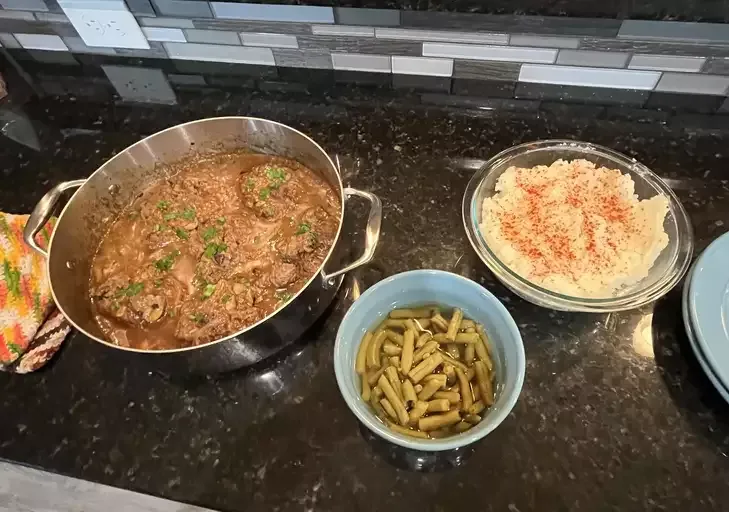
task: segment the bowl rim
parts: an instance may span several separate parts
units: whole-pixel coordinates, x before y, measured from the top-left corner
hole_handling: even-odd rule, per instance
[[[500,300],[487,289],[474,281],[458,274],[436,269],[418,269],[403,272],[387,277],[364,292],[350,307],[344,316],[337,331],[334,349],[334,367],[338,388],[348,407],[361,423],[378,436],[396,445],[415,450],[432,452],[456,449],[474,443],[487,435],[499,426],[507,417],[517,402],[522,390],[526,369],[526,361],[523,341],[515,320]],[[392,432],[382,423],[364,414],[363,409],[369,406],[360,400],[353,399],[344,392],[346,375],[354,373],[356,369],[344,367],[344,344],[342,332],[345,325],[369,299],[377,294],[380,289],[387,287],[404,278],[413,275],[440,275],[459,282],[464,286],[477,287],[479,292],[488,295],[493,301],[493,305],[498,313],[506,322],[508,329],[508,335],[514,339],[516,350],[515,356],[517,369],[512,392],[504,396],[503,406],[496,412],[487,426],[480,430],[473,429],[448,438],[421,440]]]
[[[630,309],[655,300],[666,293],[679,282],[690,266],[694,245],[693,228],[687,213],[677,196],[663,180],[646,166],[635,159],[606,147],[588,142],[565,139],[550,139],[523,143],[507,148],[488,160],[474,173],[465,190],[462,202],[462,218],[467,236],[472,246],[483,262],[502,280],[510,287],[515,286],[524,289],[523,293],[540,295],[538,299],[552,301],[555,306],[568,306],[571,310],[594,311],[614,311],[620,309]],[[477,223],[476,208],[482,208],[475,203],[479,192],[491,170],[512,158],[530,150],[547,150],[545,149],[582,151],[586,153],[596,154],[617,162],[642,178],[669,200],[669,211],[673,217],[679,237],[675,242],[677,248],[668,268],[656,282],[649,286],[618,297],[597,298],[577,297],[558,293],[540,286],[519,275],[497,257],[489,247],[483,236]],[[681,256],[681,245],[686,245],[685,255]]]

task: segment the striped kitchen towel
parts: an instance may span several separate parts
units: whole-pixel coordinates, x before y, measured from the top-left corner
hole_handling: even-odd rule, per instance
[[[71,328],[65,318],[55,308],[51,294],[44,259],[24,243],[22,233],[28,216],[0,213],[0,305],[0,370],[18,373],[27,373],[41,368],[57,351]],[[41,247],[47,247],[54,224],[52,219],[37,235],[36,240]]]

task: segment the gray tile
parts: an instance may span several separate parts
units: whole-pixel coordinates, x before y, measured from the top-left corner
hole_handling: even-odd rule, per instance
[[[490,80],[517,81],[521,64],[519,63],[476,61],[464,60],[456,59],[454,65],[454,71],[453,76],[456,78]]]
[[[581,87],[551,84],[523,83],[518,83],[515,92],[515,97],[520,98],[538,100],[554,100],[567,102],[588,103],[611,105],[642,106],[650,96],[650,91],[623,89],[610,89],[591,87]]]
[[[562,36],[577,35],[603,37],[614,37],[618,32],[620,25],[620,20],[590,18],[552,17],[511,15],[495,15],[471,13],[459,13],[424,11],[402,11],[401,26],[411,27],[443,29],[460,29],[472,31],[501,32],[535,34],[552,34]]]
[[[265,21],[308,22],[317,23],[334,23],[334,16],[332,7],[289,5],[274,5],[243,3],[211,2],[211,6],[216,18],[226,18]]]
[[[425,41],[437,41],[459,43],[491,44],[500,45],[506,45],[509,41],[509,34],[465,32],[429,30],[407,29],[399,29],[377,28],[375,32],[376,37],[382,39]]]
[[[121,56],[145,58],[150,58],[167,59],[168,57],[162,43],[159,42],[149,41],[150,49],[136,49],[116,48],[116,53]]]
[[[683,41],[700,42],[729,42],[729,25],[725,24],[663,21],[633,20],[624,20],[617,36],[622,39]]]
[[[337,7],[334,9],[336,22],[340,24],[347,25],[382,26],[398,26],[400,23],[400,11],[391,9],[379,9],[359,8]]]
[[[580,41],[577,37],[570,38],[566,37],[546,36],[536,36],[532,35],[512,34],[507,44],[514,46],[523,46],[538,47],[557,48],[576,49],[579,45]]]
[[[5,19],[21,20],[30,21],[35,21],[36,19],[33,14],[33,12],[19,11],[6,11],[0,10],[0,18]]]
[[[661,70],[664,71],[689,72],[700,72],[707,58],[703,57],[672,56],[660,55],[636,54],[631,58],[628,68],[633,69]]]
[[[391,68],[390,56],[384,55],[371,55],[347,53],[332,53],[331,57],[334,70],[355,71],[365,71],[379,73],[385,73],[390,74]]]
[[[35,12],[35,16],[38,21],[52,23],[61,23],[70,24],[71,22],[64,14],[44,12]]]
[[[413,56],[421,56],[421,44],[416,42],[406,41],[386,41],[369,38],[360,38],[341,36],[297,36],[299,47],[304,50],[328,50],[340,52],[381,54],[387,54]]]
[[[186,29],[183,31],[188,42],[197,43],[240,45],[240,40],[236,32],[231,32],[216,30],[190,29]]]
[[[724,96],[708,95],[688,94],[665,92],[656,91],[652,93],[645,105],[646,108],[657,109],[664,111],[675,112],[686,112],[710,114],[716,112],[719,107],[724,100]]]
[[[289,49],[273,48],[272,50],[276,65],[282,67],[306,68],[325,69],[333,69],[331,57],[328,52],[322,52],[299,50]]]
[[[516,84],[516,80],[480,80],[464,78],[453,78],[452,89],[453,94],[468,96],[475,96],[499,98],[513,98]]]
[[[125,66],[103,65],[102,69],[122,99],[127,101],[172,104],[177,104],[176,96],[163,72],[159,69]]]
[[[159,17],[155,18],[142,18],[138,19],[142,26],[172,28],[194,28],[193,21],[188,19],[171,18],[163,17]],[[208,28],[206,27],[198,27],[201,28]]]
[[[148,41],[171,42],[186,42],[185,36],[182,30],[177,28],[155,27],[142,27],[142,31],[148,40]]]
[[[8,19],[0,17],[0,32],[5,33],[20,33],[43,34],[56,34],[55,27],[71,27],[68,25],[55,24],[53,25],[48,23],[32,22],[16,19]],[[0,15],[7,12],[14,12],[12,11],[0,11]]]
[[[149,0],[125,0],[128,8],[133,14],[138,15],[150,15],[154,16],[155,12]]]
[[[525,82],[555,84],[588,87],[649,90],[654,88],[662,73],[651,71],[640,71],[621,69],[613,69],[552,65],[525,64],[520,68],[519,81]]]
[[[43,11],[47,11],[49,10],[45,3],[41,0],[0,0],[0,4],[4,9],[13,10]]]
[[[57,0],[44,0],[44,2],[46,6],[50,12],[59,13],[63,13],[63,11],[59,4]]]
[[[712,57],[708,59],[703,69],[703,72],[711,74],[720,75],[729,75],[729,58]]]
[[[181,0],[152,0],[158,14],[176,17],[193,17],[204,18],[213,16],[212,12],[208,3],[203,1]]]
[[[499,61],[545,63],[554,63],[558,50],[552,49],[521,47],[499,46],[475,45],[440,43],[431,43],[425,42],[422,47],[422,56],[445,57],[465,59]]]
[[[616,68],[624,68],[629,58],[629,53],[579,50],[560,50],[556,63],[564,65],[599,67]]]
[[[725,99],[721,106],[720,106],[718,110],[719,112],[724,113],[729,112],[729,98],[728,98],[726,99]]]
[[[267,48],[261,48],[223,45],[188,43],[163,43],[170,57],[176,59],[216,62],[234,63],[251,64],[269,66],[275,66],[275,62],[271,50]]]
[[[56,35],[42,34],[31,34],[15,33],[14,36],[24,49],[31,49],[55,51],[68,51],[68,48],[60,37]]]
[[[457,96],[442,94],[431,94],[422,94],[421,102],[425,104],[429,104],[454,107],[461,107],[486,111],[496,110],[501,111],[513,111],[532,112],[538,110],[540,101],[507,99],[500,97],[475,97]]]
[[[7,48],[16,49],[22,48],[22,47],[12,34],[6,33],[0,33],[0,43],[3,47]]]
[[[225,30],[239,32],[243,31],[250,32],[277,33],[299,35],[312,35],[311,25],[307,23],[274,22],[262,21],[234,20],[204,19],[202,20],[193,20],[194,28],[206,29]]]
[[[707,44],[672,43],[645,41],[597,38],[592,38],[588,37],[583,39],[579,49],[593,50],[614,51],[624,51],[649,54],[700,56],[729,57],[729,45]]]
[[[73,56],[70,52],[60,51],[50,51],[28,50],[28,54],[35,60],[42,63],[66,65],[79,65],[78,61]]]
[[[392,85],[394,89],[418,91],[421,92],[450,92],[451,86],[451,81],[450,77],[432,76],[426,76],[402,74],[394,74],[392,77]]]
[[[62,37],[63,40],[71,52],[78,53],[108,55],[116,55],[116,51],[112,48],[102,47],[90,47],[86,45],[80,37],[76,36],[77,37]]]
[[[344,36],[355,37],[375,37],[375,31],[374,27],[358,26],[332,25],[312,25],[312,34],[317,35]]]
[[[79,35],[74,26],[70,23],[51,23],[46,26],[49,28],[57,35],[63,37],[74,37]]]
[[[202,86],[206,85],[204,77],[200,75],[187,74],[183,74],[167,73],[168,82],[180,85],[197,85]]]
[[[298,49],[297,37],[290,35],[268,33],[258,33],[242,32],[239,34],[241,42],[246,46],[251,46],[287,48]]]
[[[392,70],[393,74],[421,75],[428,76],[451,77],[453,73],[453,59],[414,57],[391,56]]]
[[[664,73],[656,87],[656,91],[673,92],[697,94],[720,95],[725,95],[729,86],[729,77],[700,74],[676,73]]]

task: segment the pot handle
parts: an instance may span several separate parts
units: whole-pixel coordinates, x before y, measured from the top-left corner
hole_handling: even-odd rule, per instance
[[[365,239],[365,246],[363,254],[355,261],[341,269],[330,273],[327,273],[322,270],[322,277],[325,283],[330,285],[334,283],[334,278],[349,271],[368,263],[373,258],[380,236],[382,217],[382,204],[379,198],[374,194],[353,188],[344,188],[345,203],[352,196],[356,196],[368,200],[371,204],[366,228]]]
[[[86,179],[81,179],[60,183],[47,192],[37,204],[28,219],[24,228],[23,235],[25,243],[38,253],[47,258],[48,254],[46,250],[37,245],[35,240],[35,236],[43,227],[48,222],[61,195],[67,189],[79,187],[85,183]]]

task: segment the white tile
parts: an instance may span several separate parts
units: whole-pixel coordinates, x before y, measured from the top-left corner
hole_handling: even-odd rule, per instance
[[[239,63],[276,66],[273,55],[269,48],[260,48],[237,46],[207,44],[185,43],[163,43],[170,57],[185,60],[194,60],[218,62]]]
[[[14,36],[23,48],[27,49],[31,49],[55,51],[68,51],[68,48],[60,37],[55,35],[37,34],[31,34],[15,33]]]
[[[161,27],[172,28],[195,28],[191,19],[184,19],[161,17],[157,17],[155,18],[141,18],[140,21],[143,26]]]
[[[330,35],[341,36],[364,37],[375,37],[375,30],[373,27],[357,26],[335,25],[312,25],[312,31],[314,35]]]
[[[725,95],[729,86],[729,76],[705,75],[701,74],[681,73],[664,73],[656,88],[656,91],[672,92],[709,95]]]
[[[129,101],[173,104],[177,103],[176,96],[165,75],[160,69],[127,66],[101,65],[103,70],[122,99]]]
[[[703,57],[697,57],[662,55],[636,54],[632,58],[628,67],[632,69],[659,70],[666,71],[689,72],[699,72],[707,59]]]
[[[310,22],[315,23],[334,23],[333,7],[304,6],[292,5],[272,5],[245,3],[211,2],[212,9],[215,17],[220,18],[238,19],[264,21]]]
[[[391,73],[391,67],[390,56],[341,53],[331,53],[333,68],[340,70],[365,71],[383,73]]]
[[[509,38],[509,44],[513,46],[524,46],[537,47],[558,48],[574,49],[578,48],[580,42],[578,38],[563,37],[526,35],[514,34]]]
[[[184,34],[182,30],[177,28],[149,27],[143,27],[142,30],[149,41],[174,42],[186,42]]]
[[[557,55],[557,50],[540,48],[472,45],[436,43],[423,43],[422,56],[458,58],[476,60],[507,61],[529,63],[553,63]]]
[[[428,58],[422,57],[410,57],[392,56],[392,72],[395,74],[421,75],[447,77],[451,77],[453,73],[453,59]]]
[[[597,68],[565,66],[524,64],[520,69],[519,82],[525,82],[582,86],[626,89],[653,90],[661,75],[659,72],[647,71],[620,70]]]
[[[243,44],[247,46],[273,47],[284,48],[298,48],[298,43],[295,36],[281,34],[267,33],[255,33],[243,32],[239,34]]]
[[[77,0],[73,2],[61,2],[60,5],[87,46],[139,49],[149,49],[150,47],[134,16],[124,6],[124,10],[107,8],[99,9],[78,8],[77,5],[85,5]],[[116,2],[109,2],[109,6],[116,5]]]
[[[492,33],[478,33],[451,31],[408,29],[382,28],[376,28],[375,33],[376,37],[382,39],[402,40],[429,41],[439,41],[457,43],[475,43],[499,45],[506,45],[509,40],[508,34]]]

